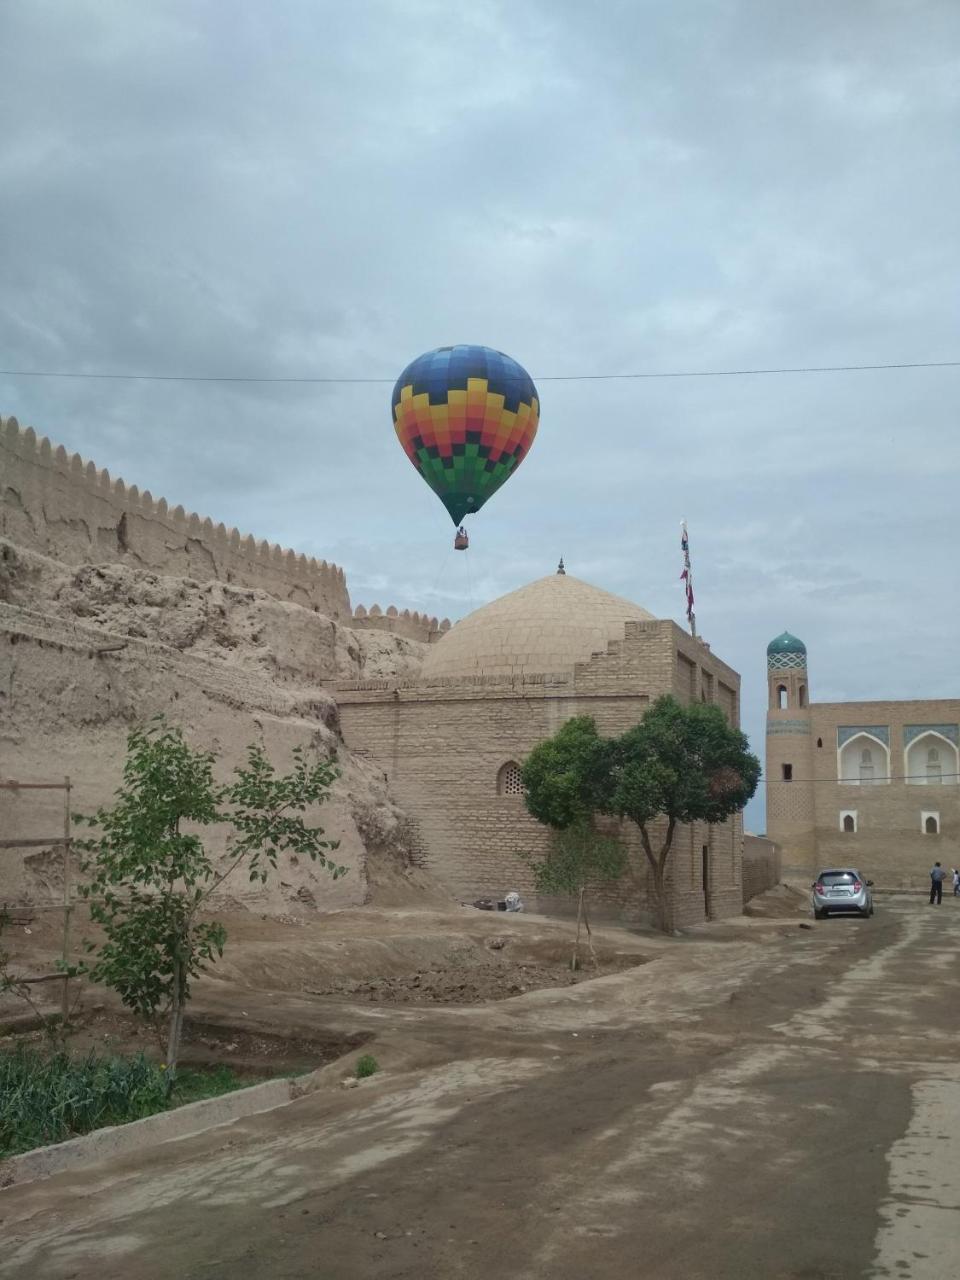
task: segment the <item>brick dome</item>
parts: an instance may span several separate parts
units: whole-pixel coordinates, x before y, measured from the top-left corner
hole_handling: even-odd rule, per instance
[[[654,621],[653,615],[638,605],[563,573],[549,575],[502,597],[466,616],[429,650],[422,669],[422,679],[466,677],[484,675],[504,677],[561,672],[607,648],[608,642],[624,639],[626,621]]]

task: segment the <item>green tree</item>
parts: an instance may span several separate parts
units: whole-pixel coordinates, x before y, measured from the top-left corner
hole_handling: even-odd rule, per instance
[[[626,854],[620,840],[598,833],[589,819],[581,819],[564,828],[554,830],[546,857],[541,860],[527,859],[533,873],[537,893],[577,896],[577,927],[571,963],[571,969],[578,969],[581,926],[585,926],[592,959],[597,964],[590,926],[587,899],[590,886],[598,880],[612,881],[620,877],[626,868]]]
[[[649,868],[655,907],[661,929],[671,928],[664,880],[677,824],[696,822],[719,823],[741,810],[755,792],[760,776],[759,760],[749,752],[745,734],[729,726],[720,708],[699,702],[686,707],[669,695],[658,699],[639,723],[617,738],[602,739],[591,717],[575,717],[533,750],[522,768],[528,809],[540,821],[562,832],[580,823],[592,828],[598,813],[631,819],[636,825]],[[654,824],[661,818],[667,822],[661,839],[655,841]]]
[[[585,924],[591,952],[595,961],[587,905],[588,887],[598,879],[618,879],[626,867],[625,852],[618,840],[598,833],[594,825],[597,814],[606,808],[607,778],[603,739],[599,736],[594,720],[587,715],[569,719],[553,737],[537,745],[524,763],[522,772],[527,810],[541,822],[554,829],[547,856],[541,860],[529,859],[538,893],[577,895],[577,930],[571,967],[578,967],[581,924]]]
[[[523,763],[522,774],[528,811],[540,822],[559,830],[590,820],[596,813],[605,809],[607,792],[606,761],[603,751],[604,741],[598,734],[594,720],[587,715],[569,719],[553,737],[538,744]]]
[[[81,967],[94,980],[115,989],[125,1005],[143,1018],[167,1022],[166,1063],[175,1072],[191,982],[223,953],[227,932],[220,921],[201,918],[212,894],[233,874],[245,867],[251,879],[264,881],[282,854],[306,855],[338,877],[346,871],[327,857],[338,845],[325,839],[322,827],[307,825],[301,815],[310,806],[324,802],[339,771],[332,761],[311,762],[302,747],[295,748],[293,770],[279,776],[258,745],[248,746],[246,764],[235,769],[231,782],[219,785],[214,778],[215,754],[189,747],[181,731],[158,718],[129,732],[122,781],[112,806],[76,820],[99,829],[95,837],[75,842],[86,855],[80,866],[88,878],[78,891],[89,900],[91,918],[103,927],[104,941],[85,945],[92,958]],[[227,827],[226,857],[215,865],[201,839],[205,828]]]
[[[661,929],[672,927],[665,892],[665,875],[677,825],[694,822],[720,823],[741,810],[756,791],[761,771],[759,759],[749,752],[747,736],[729,725],[719,707],[698,702],[685,707],[670,695],[658,698],[639,723],[602,747],[605,811],[630,819],[639,829],[641,844],[649,866]],[[667,820],[662,838],[654,840],[653,824],[659,819]]]

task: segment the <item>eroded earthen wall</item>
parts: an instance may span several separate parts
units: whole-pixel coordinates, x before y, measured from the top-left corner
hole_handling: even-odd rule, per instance
[[[294,746],[325,756],[337,747],[333,704],[321,689],[289,691],[245,668],[179,653],[168,646],[138,638],[110,636],[92,627],[0,604],[0,777],[25,782],[71,780],[73,812],[89,814],[110,801],[121,778],[127,730],[159,713],[183,728],[190,745],[217,751],[223,776],[244,759],[248,743],[259,742],[278,769],[290,768]],[[344,775],[325,804],[305,815],[341,842],[336,857],[349,873],[337,881],[314,864],[286,859],[264,886],[251,883],[241,874],[226,883],[221,896],[274,915],[295,908],[334,909],[357,905],[365,899],[367,853],[359,827],[395,822],[396,816],[377,771],[340,753]],[[0,904],[46,904],[63,899],[62,849],[53,846],[0,851]],[[0,790],[0,835],[7,839],[48,839],[63,832],[61,792]],[[221,829],[210,829],[210,846],[215,856],[224,853]]]
[[[44,439],[38,439],[32,429],[21,430],[15,418],[0,420],[0,534],[17,544],[67,564],[125,562],[157,573],[193,578],[199,581],[217,580],[263,591],[345,621],[352,617],[344,572],[334,565],[273,546],[185,511],[132,486]]]

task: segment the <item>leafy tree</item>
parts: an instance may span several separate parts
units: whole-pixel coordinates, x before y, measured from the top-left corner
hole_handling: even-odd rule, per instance
[[[757,789],[761,763],[749,751],[745,734],[729,726],[720,708],[698,702],[685,707],[670,695],[658,699],[639,723],[617,738],[602,739],[591,717],[572,718],[553,737],[536,746],[523,767],[528,809],[534,817],[562,832],[578,824],[591,825],[597,813],[631,819],[639,829],[641,845],[650,868],[654,900],[661,929],[671,927],[665,891],[665,875],[677,825],[694,822],[719,823],[741,810]],[[662,839],[655,841],[654,824],[660,818],[667,820]]]
[[[547,856],[542,860],[528,859],[538,893],[576,895],[578,903],[576,936],[570,967],[575,970],[579,967],[579,952],[581,924],[585,925],[591,956],[597,964],[587,908],[587,896],[590,885],[597,880],[617,880],[626,868],[626,853],[620,841],[597,832],[589,820],[581,819],[566,827],[553,832]]]
[[[523,763],[522,774],[528,811],[540,822],[560,830],[591,820],[595,813],[604,809],[606,793],[606,762],[602,753],[603,742],[591,717],[579,716],[568,720],[553,737],[538,744]]]
[[[85,944],[93,959],[82,966],[92,979],[115,989],[125,1005],[143,1018],[167,1021],[166,1067],[175,1072],[191,981],[223,954],[227,933],[221,922],[200,918],[212,894],[239,869],[246,868],[250,879],[265,881],[281,854],[307,855],[337,877],[346,871],[327,857],[338,845],[325,839],[322,827],[308,826],[301,815],[310,806],[324,802],[339,771],[331,761],[310,762],[304,749],[295,747],[293,771],[279,776],[258,745],[248,746],[246,764],[235,769],[232,780],[223,786],[214,780],[215,754],[189,747],[181,731],[158,717],[147,726],[130,731],[122,781],[113,805],[76,820],[99,829],[97,837],[75,842],[87,855],[80,868],[89,878],[78,891],[89,900],[92,919],[103,927],[104,942]],[[215,865],[201,840],[203,829],[219,825],[228,828],[226,860]]]
[[[586,899],[590,883],[598,879],[617,879],[627,866],[624,850],[618,841],[597,832],[594,825],[595,815],[604,810],[607,786],[603,739],[599,736],[594,720],[587,715],[569,719],[553,737],[537,745],[525,761],[522,771],[527,809],[536,819],[555,829],[547,856],[542,861],[529,860],[538,893],[576,895],[578,900],[577,931],[571,967],[578,967],[581,924],[585,923],[591,952],[595,960]]]
[[[694,822],[719,823],[741,810],[756,791],[761,772],[759,759],[749,752],[747,736],[729,725],[719,707],[700,702],[685,707],[670,695],[659,698],[636,726],[604,745],[605,809],[633,821],[639,829],[641,844],[651,870],[654,893],[661,929],[671,927],[665,891],[665,873],[677,825]],[[652,826],[659,817],[667,820],[662,838],[655,843]]]

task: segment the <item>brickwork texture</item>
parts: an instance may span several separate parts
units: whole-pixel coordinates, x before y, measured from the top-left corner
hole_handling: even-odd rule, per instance
[[[603,628],[612,635],[598,653],[595,629],[603,610],[592,609],[590,627],[579,628],[570,612],[601,592],[557,575],[554,587],[534,584],[536,601],[520,600],[514,619],[497,601],[487,628],[480,616],[447,655],[461,622],[429,653],[421,678],[411,683],[371,682],[337,690],[346,745],[362,752],[386,772],[392,792],[418,823],[429,868],[464,902],[483,897],[501,898],[515,888],[532,906],[553,911],[571,910],[570,902],[536,899],[529,861],[547,853],[550,832],[528,815],[522,796],[498,791],[507,766],[521,763],[533,748],[575,714],[593,715],[602,734],[616,735],[637,722],[654,699],[670,691],[685,703],[694,698],[718,702],[733,725],[739,723],[739,676],[701,643],[670,622],[654,620],[633,605],[618,619],[608,612]],[[723,825],[679,827],[669,865],[668,888],[674,922],[679,926],[740,913],[742,906],[742,822],[739,815]],[[602,917],[631,921],[650,918],[650,897],[646,866],[636,829],[626,823],[618,830],[630,852],[630,872],[620,883],[595,886],[594,910]],[[538,637],[535,620],[540,609],[547,629],[562,606],[568,608],[562,636]],[[537,670],[545,662],[556,663],[560,670]]]

